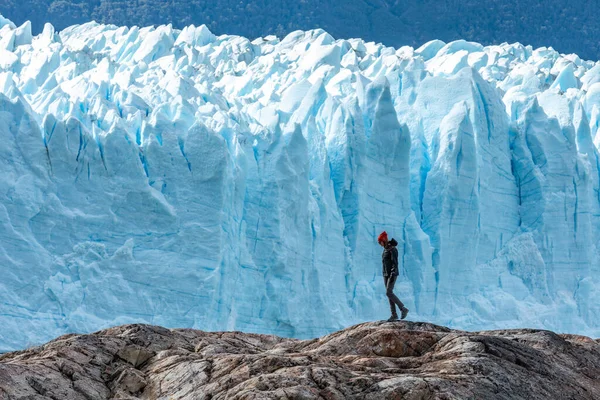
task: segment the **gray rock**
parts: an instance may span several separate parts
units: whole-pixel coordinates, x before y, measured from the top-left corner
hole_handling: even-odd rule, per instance
[[[0,400],[40,399],[281,399],[600,399],[600,341],[577,335],[558,335],[549,331],[526,329],[489,331],[474,333],[454,330],[426,323],[400,322],[373,322],[360,324],[318,339],[300,340],[237,332],[206,332],[188,329],[169,329],[146,325],[125,325],[86,335],[65,335],[42,346],[0,356]]]

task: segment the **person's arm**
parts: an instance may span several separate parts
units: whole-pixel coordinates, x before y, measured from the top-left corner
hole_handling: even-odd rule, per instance
[[[397,275],[398,273],[398,251],[396,247],[393,247],[391,250],[392,265],[392,269],[391,271],[392,275]]]

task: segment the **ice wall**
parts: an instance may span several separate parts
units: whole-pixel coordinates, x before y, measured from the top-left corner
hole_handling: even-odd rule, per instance
[[[600,337],[600,254],[600,182],[597,145],[600,114],[600,66],[577,57],[515,44],[484,47],[472,42],[431,42],[418,49],[395,49],[359,40],[335,40],[323,30],[295,32],[280,40],[272,36],[251,41],[240,36],[215,36],[204,26],[175,30],[168,26],[133,28],[88,23],[56,33],[48,23],[42,34],[32,37],[30,26],[5,22],[0,29],[0,351],[24,347],[70,331],[84,332],[132,321],[209,330],[234,329],[300,337],[316,336],[357,322],[388,317],[376,235],[384,229],[399,241],[401,272],[396,291],[411,310],[410,317],[466,329],[537,327]]]

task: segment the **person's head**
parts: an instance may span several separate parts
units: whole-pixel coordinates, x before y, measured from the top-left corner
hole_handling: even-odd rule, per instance
[[[388,243],[388,237],[386,231],[383,231],[378,237],[378,242],[382,247],[386,247]]]

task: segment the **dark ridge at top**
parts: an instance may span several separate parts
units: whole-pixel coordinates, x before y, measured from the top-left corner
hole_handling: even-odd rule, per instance
[[[408,2],[396,0],[352,0],[348,1],[316,0],[285,0],[281,1],[255,0],[244,1],[234,0],[206,1],[202,0],[4,0],[0,4],[0,13],[19,24],[27,20],[32,20],[34,33],[40,32],[45,22],[50,22],[59,30],[71,25],[95,20],[102,23],[145,26],[171,23],[177,29],[192,24],[205,24],[216,34],[237,34],[252,38],[274,34],[281,37],[292,31],[322,28],[337,38],[358,37],[396,47],[404,45],[418,46],[431,39],[440,39],[447,42],[459,39],[479,42],[485,45],[518,42],[535,47],[550,46],[562,53],[575,53],[585,59],[600,59],[600,21],[596,18],[598,2],[577,0],[573,2],[556,1],[488,0],[429,0]]]

